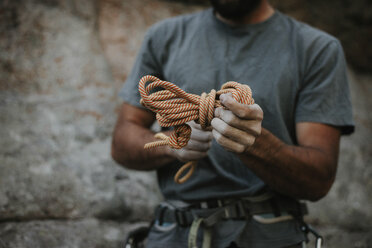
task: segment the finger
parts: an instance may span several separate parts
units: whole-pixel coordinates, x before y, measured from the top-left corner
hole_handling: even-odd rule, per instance
[[[263,112],[261,108],[260,108],[258,104],[249,105],[245,104],[242,104],[238,102],[230,95],[226,94],[222,94],[220,97],[221,104],[230,110],[237,116],[244,119],[253,119],[262,120],[263,118]]]
[[[190,139],[194,139],[203,142],[207,142],[211,141],[213,136],[212,135],[211,131],[205,131],[197,129],[192,129],[192,130],[191,134]]]
[[[239,153],[243,153],[245,151],[245,147],[243,145],[236,142],[224,136],[215,129],[213,129],[212,132],[213,136],[217,142],[219,144],[227,150],[233,152]]]
[[[183,161],[181,162],[186,162],[196,160],[198,160],[207,156],[207,152],[194,151],[190,150],[182,149],[176,152],[177,156],[176,156],[178,160]]]
[[[209,125],[207,128],[203,129],[200,124],[199,124],[194,121],[192,121],[187,123],[191,128],[200,130],[205,131],[211,131],[212,129]]]
[[[196,151],[205,152],[209,150],[211,146],[211,141],[207,142],[202,142],[195,140],[190,140],[185,148],[185,149],[190,150]]]
[[[198,129],[201,130],[202,129],[200,124],[199,124],[194,121],[191,121],[186,123],[187,124],[192,128]]]
[[[261,132],[261,121],[259,120],[248,120],[242,119],[238,117],[229,110],[221,108],[217,108],[215,111],[215,117],[222,119],[222,120],[230,126],[234,127],[238,129],[243,130],[257,137]]]
[[[246,132],[228,125],[222,120],[218,118],[214,118],[212,121],[212,127],[221,134],[225,137],[234,141],[240,144],[244,145],[244,147],[249,146],[253,144],[255,140],[255,136],[252,135]]]

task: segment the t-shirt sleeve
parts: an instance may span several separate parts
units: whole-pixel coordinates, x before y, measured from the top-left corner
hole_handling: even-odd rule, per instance
[[[155,52],[158,48],[154,46],[160,44],[155,44],[154,37],[155,33],[152,27],[150,30],[146,34],[142,42],[142,45],[137,55],[136,60],[133,67],[122,88],[119,93],[119,97],[120,97],[126,102],[134,106],[144,108],[140,103],[140,99],[141,99],[138,88],[138,83],[142,77],[148,75],[152,75],[157,77],[162,78],[162,69],[156,56]]]
[[[318,52],[310,51],[311,57],[308,61],[308,65],[305,71],[304,80],[298,95],[295,117],[296,122],[314,122],[332,125],[340,128],[343,134],[351,134],[354,130],[354,125],[352,117],[352,111],[348,81],[346,64],[342,48],[340,44],[337,40],[333,40],[323,47]]]

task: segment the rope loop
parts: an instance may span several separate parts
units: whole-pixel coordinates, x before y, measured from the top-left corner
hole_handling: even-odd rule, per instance
[[[194,121],[200,124],[203,129],[209,127],[214,115],[214,109],[218,107],[223,107],[219,100],[219,96],[227,93],[231,93],[233,98],[240,103],[249,105],[254,103],[252,96],[252,92],[249,86],[244,84],[240,84],[236,82],[230,81],[224,84],[219,91],[212,89],[210,93],[204,93],[200,96],[186,92],[171,82],[163,81],[154,76],[149,75],[141,78],[139,85],[139,91],[141,95],[141,104],[152,111],[156,113],[156,117],[161,127],[174,127],[174,131],[169,137],[161,133],[155,135],[156,138],[160,140],[149,143],[145,145],[145,149],[167,145],[176,149],[180,149],[188,144],[191,134],[191,127],[185,123],[190,121]],[[178,178],[185,168],[181,168],[181,173],[176,173],[175,182],[182,183],[190,177],[194,170],[194,164],[190,173],[181,180]]]
[[[233,98],[238,102],[240,103],[249,105],[254,104],[254,100],[252,97],[252,92],[249,86],[247,85],[238,83],[233,81],[229,81],[222,85],[221,90],[218,91],[217,94],[218,97],[223,94],[231,93]],[[220,102],[219,105],[221,106]]]
[[[215,106],[216,106],[216,92],[213,88],[209,94],[205,93],[202,93],[199,103],[199,116],[198,120],[197,120],[203,129],[207,128],[210,124],[211,120],[213,119]]]

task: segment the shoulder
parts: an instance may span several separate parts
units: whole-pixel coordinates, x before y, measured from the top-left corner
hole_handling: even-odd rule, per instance
[[[310,25],[283,14],[281,14],[283,20],[286,24],[292,28],[293,36],[298,47],[302,49],[305,52],[316,53],[320,52],[324,49],[330,49],[335,52],[335,51],[342,50],[341,44],[339,40],[335,37],[330,34]]]
[[[343,64],[344,56],[343,49],[339,40],[335,37],[315,27],[309,25],[279,12],[280,16],[281,27],[283,27],[287,30],[286,34],[290,37],[290,41],[295,52],[298,65],[302,76],[309,72],[314,66],[319,64],[331,66],[341,60]]]

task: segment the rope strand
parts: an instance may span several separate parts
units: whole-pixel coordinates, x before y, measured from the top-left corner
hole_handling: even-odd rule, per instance
[[[152,111],[156,113],[156,117],[161,127],[169,127],[174,126],[174,131],[169,137],[161,133],[156,134],[154,137],[161,140],[145,144],[146,149],[167,145],[176,149],[180,149],[188,144],[191,134],[191,128],[186,123],[190,121],[194,121],[200,124],[203,129],[209,127],[214,115],[214,109],[222,106],[219,100],[219,96],[226,93],[231,93],[233,98],[240,103],[250,105],[254,103],[250,86],[231,81],[224,84],[219,91],[212,89],[210,93],[204,93],[200,96],[195,94],[187,93],[171,82],[163,81],[154,76],[149,75],[141,78],[139,85],[139,91],[141,95],[141,104]],[[182,183],[188,180],[191,176],[196,166],[196,161],[192,161],[182,166],[175,176],[176,183]],[[180,178],[181,174],[189,167],[191,168],[184,177]],[[154,92],[153,91],[162,87],[162,90]]]

